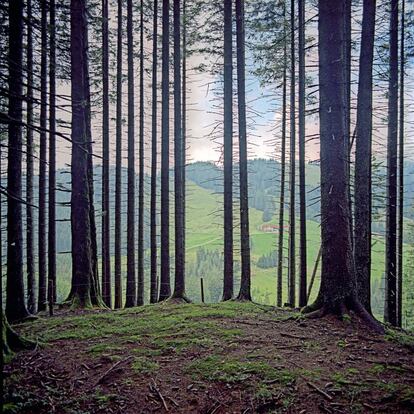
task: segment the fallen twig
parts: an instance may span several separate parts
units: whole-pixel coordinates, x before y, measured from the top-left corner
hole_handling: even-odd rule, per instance
[[[333,397],[318,387],[314,384],[310,382],[307,382],[307,385],[312,388],[325,398],[330,401],[334,400],[333,399]]]
[[[152,389],[156,392],[164,407],[167,412],[169,411],[168,407],[165,400],[154,379],[152,378],[151,378],[153,385],[152,384]]]
[[[133,358],[134,357],[130,356],[129,357],[123,360],[118,361],[103,374],[97,381],[94,386],[96,387],[98,385],[116,368],[120,365],[127,362]]]

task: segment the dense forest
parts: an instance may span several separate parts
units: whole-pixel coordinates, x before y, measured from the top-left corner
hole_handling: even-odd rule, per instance
[[[414,7],[413,0],[173,0],[11,0],[1,2],[0,75],[0,250],[2,329],[2,407],[5,412],[38,413],[132,413],[145,412],[244,413],[283,412],[296,413],[413,412],[414,406],[414,113],[413,109]]]

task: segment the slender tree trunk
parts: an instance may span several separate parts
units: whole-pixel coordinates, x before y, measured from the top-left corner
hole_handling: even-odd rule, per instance
[[[102,0],[102,10],[103,14],[102,23],[102,91],[103,95],[102,108],[102,149],[103,153],[102,168],[102,239],[101,243],[102,247],[102,298],[106,306],[111,307],[111,278],[110,255],[110,208],[109,185],[109,55],[108,0]]]
[[[27,91],[27,118],[26,141],[26,207],[26,245],[27,267],[27,306],[30,313],[36,313],[36,286],[35,269],[34,246],[34,234],[33,211],[34,198],[33,197],[33,158],[34,154],[33,139],[33,130],[32,126],[33,122],[33,27],[32,4],[31,0],[27,0]]]
[[[71,87],[72,109],[72,157],[71,168],[72,182],[71,205],[72,253],[72,288],[68,299],[74,306],[85,307],[91,306],[91,284],[93,276],[91,228],[90,215],[90,198],[88,168],[88,158],[89,148],[87,126],[85,112],[89,110],[89,106],[84,104],[87,100],[86,92],[85,65],[86,65],[84,48],[86,47],[85,28],[87,26],[85,0],[71,0],[70,10],[71,14]]]
[[[283,69],[282,92],[282,115],[281,148],[281,177],[279,205],[279,218],[278,241],[278,256],[277,279],[277,306],[282,306],[283,266],[283,253],[284,231],[284,219],[285,197],[285,185],[286,163],[286,118],[287,96],[287,53],[286,42],[285,40],[283,50]],[[284,3],[283,6],[284,37],[286,39],[286,6]]]
[[[251,279],[250,256],[249,216],[248,195],[248,179],[247,156],[247,138],[246,115],[245,78],[245,32],[244,9],[244,0],[236,0],[236,22],[237,44],[237,74],[238,96],[238,113],[239,135],[239,159],[240,193],[240,207],[241,263],[241,278],[240,291],[238,296],[238,300],[251,300]]]
[[[233,296],[233,198],[233,129],[232,68],[232,0],[224,0],[224,273],[223,278],[224,282],[223,289],[223,300],[230,300]]]
[[[174,159],[175,163],[174,173],[175,195],[175,276],[174,291],[172,297],[178,299],[185,299],[184,254],[184,236],[183,232],[184,226],[183,217],[183,182],[182,135],[181,78],[181,48],[180,41],[181,37],[180,22],[180,0],[174,0],[174,95]]]
[[[162,134],[161,138],[162,142],[161,155],[161,272],[159,302],[165,300],[171,295],[170,278],[169,236],[169,29],[169,0],[163,0],[162,29]]]
[[[8,157],[7,180],[8,205],[7,214],[7,277],[6,316],[10,322],[21,320],[29,315],[25,302],[23,275],[23,241],[22,208],[21,202],[22,194],[22,107],[23,85],[23,0],[10,0],[9,5],[9,100],[8,115],[10,119],[8,129]]]
[[[136,305],[135,248],[135,147],[134,124],[134,72],[133,39],[133,17],[132,0],[127,0],[127,20],[128,68],[128,195],[127,218],[127,275],[126,298],[125,307],[131,307]]]
[[[48,302],[56,303],[56,91],[55,58],[56,54],[55,33],[56,22],[55,21],[55,0],[49,0],[50,16],[49,32],[50,36],[49,86],[50,90],[49,97],[49,179],[48,208],[49,220],[48,243]]]
[[[397,325],[397,285],[396,281],[397,273],[397,160],[398,126],[398,0],[391,0],[390,8],[389,75],[388,108],[388,133],[387,156],[387,197],[386,220],[386,239],[385,302],[384,317],[385,321],[393,325]]]
[[[182,243],[183,247],[183,272],[185,275],[186,267],[186,130],[187,132],[186,123],[186,119],[187,109],[186,105],[187,99],[187,28],[186,0],[183,0],[183,19],[182,17],[183,24],[182,31],[183,40],[182,73],[182,178],[183,186],[182,190],[183,194],[182,208],[183,222],[183,239]]]
[[[358,98],[357,109],[355,163],[355,208],[354,255],[359,299],[367,311],[371,314],[371,302],[370,298],[371,292],[370,284],[371,274],[371,213],[372,199],[371,180],[372,142],[372,119],[373,57],[375,30],[375,16],[376,0],[364,0],[359,68]]]
[[[144,80],[144,31],[143,0],[141,0],[140,11],[140,114],[139,137],[139,195],[138,218],[138,278],[137,305],[139,306],[144,304],[144,87],[145,89]]]
[[[290,194],[289,217],[289,265],[288,269],[289,277],[289,304],[294,308],[296,300],[296,242],[295,244],[296,230],[295,192],[296,182],[296,112],[295,107],[296,103],[295,86],[295,61],[296,57],[295,50],[295,0],[291,0],[291,59],[290,63],[291,67],[290,94]]]
[[[158,0],[154,0],[153,5],[153,34],[152,89],[152,136],[151,159],[151,188],[150,211],[150,253],[151,257],[150,290],[150,303],[157,303],[158,293],[157,264],[157,179],[157,63],[158,55],[157,51],[158,41]]]
[[[405,50],[405,0],[402,0],[401,15],[400,54],[400,98],[399,102],[400,106],[399,131],[399,174],[398,189],[399,193],[398,214],[398,257],[397,280],[397,290],[398,294],[397,311],[397,323],[399,327],[402,327],[402,312],[403,290],[403,252],[404,230],[404,125],[405,121],[404,114],[405,110],[404,105],[404,92]]]
[[[307,250],[306,205],[305,156],[305,142],[306,138],[305,123],[305,0],[299,0],[298,10],[299,20],[298,18],[299,30],[299,42],[298,46],[299,50],[299,125],[299,187],[300,209],[300,267],[299,290],[299,307],[307,306]]]
[[[47,295],[46,282],[46,246],[47,242],[46,237],[46,170],[47,159],[46,157],[47,151],[46,137],[47,109],[47,5],[46,0],[41,0],[41,63],[40,86],[40,137],[39,160],[39,199],[38,206],[39,210],[38,223],[38,266],[39,278],[38,301],[38,311],[42,311],[46,309],[46,299]]]
[[[115,301],[114,305],[116,309],[122,308],[122,282],[121,267],[122,263],[121,240],[122,229],[121,224],[121,210],[122,206],[121,202],[122,194],[122,40],[123,36],[122,29],[122,8],[123,0],[118,0],[117,33],[117,78],[116,101],[116,166],[115,199],[115,238],[114,242],[115,268]]]
[[[312,312],[309,317],[318,317],[331,312],[341,317],[352,309],[373,328],[379,332],[383,332],[382,326],[371,317],[357,299],[356,282],[351,243],[348,179],[346,117],[347,108],[346,103],[346,93],[345,72],[343,68],[345,55],[344,40],[344,21],[345,17],[343,0],[335,0],[331,1],[319,0],[319,62],[320,108],[321,168],[321,218],[322,262],[321,283],[318,297],[312,305],[304,308],[304,312]]]

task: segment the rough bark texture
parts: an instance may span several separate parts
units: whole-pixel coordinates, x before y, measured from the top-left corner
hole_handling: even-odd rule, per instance
[[[359,64],[359,73],[357,115],[355,142],[355,202],[354,207],[355,217],[354,250],[355,265],[359,299],[367,311],[371,313],[371,302],[370,298],[371,292],[370,282],[371,274],[371,206],[372,202],[371,183],[372,139],[372,78],[375,25],[375,0],[364,0],[363,7],[363,12],[360,59]]]
[[[233,126],[232,71],[232,0],[224,0],[224,263],[223,286],[223,300],[230,300],[233,296]]]
[[[158,55],[157,51],[158,35],[158,1],[154,0],[153,5],[153,41],[152,64],[152,133],[151,156],[151,185],[150,208],[150,287],[150,303],[156,303],[158,298],[157,260],[157,71]]]
[[[300,265],[299,288],[299,306],[302,307],[307,304],[307,242],[306,219],[306,202],[305,159],[305,143],[306,139],[305,128],[305,0],[299,0],[298,9],[299,41],[298,45],[299,51],[299,69],[298,73],[299,81],[299,98],[298,102],[299,120],[299,193],[300,227]]]
[[[370,325],[375,330],[382,332],[382,327],[367,312],[357,298],[355,273],[353,261],[350,227],[349,192],[346,136],[346,118],[345,114],[347,110],[346,99],[345,72],[343,68],[345,54],[344,49],[344,2],[340,0],[331,1],[319,0],[319,40],[320,128],[321,152],[321,220],[322,262],[321,283],[319,293],[315,303],[303,309],[305,313],[315,311],[308,316],[321,316],[327,313],[332,313],[341,317],[350,310],[354,311]]]
[[[109,76],[109,49],[108,16],[108,0],[102,0],[102,10],[103,14],[102,19],[102,95],[102,157],[102,227],[101,234],[102,238],[101,242],[102,252],[102,298],[106,306],[111,307],[111,292],[110,241],[110,224],[109,169]]]
[[[22,196],[22,124],[23,66],[23,0],[9,0],[9,58],[8,62],[9,74],[9,101],[8,114],[9,118],[8,133],[8,153],[7,186],[8,200],[7,207],[7,272],[6,305],[6,316],[10,322],[21,320],[30,315],[26,309],[23,276],[23,243],[22,208],[21,200]]]
[[[160,287],[159,300],[162,301],[167,299],[171,295],[170,278],[169,236],[169,29],[169,0],[163,0],[162,7],[162,100],[162,134],[161,138],[162,142],[161,155],[161,252]]]
[[[39,158],[39,189],[38,212],[38,270],[39,274],[38,301],[38,311],[42,311],[46,309],[47,290],[46,285],[47,270],[46,263],[46,247],[47,243],[46,236],[46,174],[47,155],[46,134],[47,121],[46,117],[47,111],[47,7],[46,0],[41,0],[41,61],[40,84],[40,135]]]
[[[29,0],[27,2],[27,92],[27,117],[26,140],[26,223],[26,248],[27,282],[27,305],[29,313],[36,313],[36,284],[35,269],[34,246],[34,234],[33,209],[33,158],[34,154],[33,137],[33,130],[32,126],[33,122],[33,39],[32,2]]]
[[[237,75],[238,97],[239,160],[240,192],[240,226],[241,248],[241,280],[238,300],[251,300],[251,277],[250,254],[249,219],[248,190],[247,146],[246,109],[245,82],[245,32],[244,9],[244,0],[236,0],[236,22],[237,44]]]
[[[388,130],[387,153],[387,196],[386,219],[386,247],[385,280],[385,297],[384,320],[393,325],[397,325],[397,285],[396,281],[397,271],[397,154],[398,132],[398,0],[391,0],[390,9],[389,72],[388,107]]]
[[[115,195],[115,224],[114,255],[115,265],[114,269],[115,273],[115,301],[114,306],[117,310],[122,307],[122,290],[121,269],[122,263],[121,240],[122,230],[121,226],[122,174],[122,39],[123,35],[122,30],[122,0],[118,0],[117,33],[117,73],[116,102],[116,162]]]
[[[127,214],[127,274],[126,297],[125,307],[131,307],[136,305],[135,244],[135,148],[134,125],[134,73],[133,40],[133,17],[132,0],[127,0],[127,40],[128,56],[127,60],[128,64],[128,191]]]
[[[187,99],[187,61],[186,63],[187,55],[187,34],[186,29],[187,25],[186,6],[186,0],[183,0],[182,7],[183,12],[182,21],[182,29],[183,43],[182,48],[183,52],[182,61],[182,182],[183,182],[182,186],[183,198],[182,202],[183,228],[182,232],[183,236],[182,246],[183,244],[183,256],[184,258],[182,264],[184,275],[186,271],[186,130],[186,119],[187,109],[186,105]]]

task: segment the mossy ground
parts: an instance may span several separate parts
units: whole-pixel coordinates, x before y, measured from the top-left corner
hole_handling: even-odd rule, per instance
[[[409,412],[414,409],[414,356],[410,345],[413,338],[400,332],[391,331],[384,337],[372,335],[356,322],[342,323],[334,319],[309,321],[290,311],[247,303],[229,302],[211,305],[167,303],[117,311],[98,310],[73,313],[66,311],[55,316],[20,325],[16,329],[39,344],[36,350],[19,353],[5,368],[5,399],[8,412],[31,413],[139,413],[159,411],[204,413],[273,412],[307,413]]]

